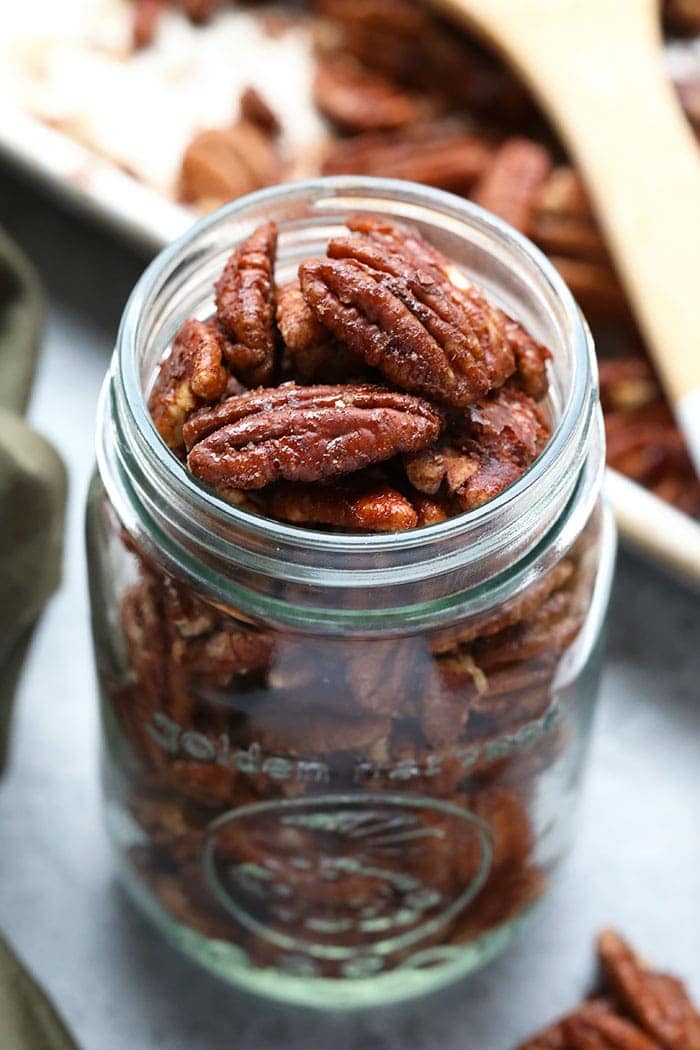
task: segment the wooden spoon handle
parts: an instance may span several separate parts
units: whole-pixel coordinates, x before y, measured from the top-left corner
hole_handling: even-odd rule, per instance
[[[652,2],[609,0],[608,4],[562,0],[552,3],[501,0],[492,6],[473,0],[442,0],[441,7],[476,21],[529,84],[552,120],[584,177],[598,217],[663,384],[687,438],[691,453],[700,471],[700,151],[665,72],[658,12]]]

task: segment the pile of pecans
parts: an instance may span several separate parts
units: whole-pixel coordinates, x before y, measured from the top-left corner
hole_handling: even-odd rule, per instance
[[[321,174],[359,174],[399,178],[429,184],[477,201],[530,237],[549,257],[569,285],[593,329],[601,356],[615,370],[649,369],[643,345],[583,185],[522,85],[502,62],[453,25],[447,23],[416,0],[311,0],[316,69],[313,84],[313,102],[334,133],[317,166]],[[290,177],[296,158],[285,156],[279,141],[280,125],[259,92],[248,89],[241,100],[239,117],[231,126],[201,131],[189,146],[183,159],[179,190],[182,200],[202,210]],[[656,397],[623,409],[606,405],[610,435],[610,464],[692,515],[700,515],[700,483],[671,414],[656,383]],[[664,10],[669,32],[700,32],[699,0],[667,0]],[[155,14],[166,6],[165,0],[135,0],[135,38],[143,45],[155,30]],[[688,116],[700,134],[700,79],[676,84]],[[200,22],[220,7],[220,0],[182,4],[189,17]]]
[[[296,280],[277,290],[274,279],[277,231],[273,223],[261,226],[233,252],[216,287],[216,314],[206,321],[188,320],[179,333],[151,391],[150,410],[159,433],[195,475],[231,500],[292,522],[377,531],[397,531],[440,520],[485,503],[517,479],[539,454],[551,431],[541,403],[548,390],[546,363],[550,353],[465,278],[449,261],[413,231],[372,216],[356,215],[347,220],[349,234],[330,239],[326,257],[303,261]]]
[[[540,775],[557,767],[574,776],[582,707],[591,700],[575,696],[576,682],[555,680],[563,658],[578,644],[596,572],[596,516],[574,547],[538,580],[497,607],[433,631],[358,639],[271,629],[210,601],[168,574],[122,532],[139,577],[123,594],[121,610],[125,655],[122,674],[103,676],[118,736],[109,743],[123,800],[142,834],[127,846],[130,860],[170,916],[204,936],[234,943],[250,965],[336,978],[355,977],[411,963],[414,942],[440,959],[519,916],[543,892],[553,857],[537,853],[533,814]],[[393,532],[437,522],[494,498],[532,463],[548,439],[546,350],[416,232],[372,216],[354,215],[328,245],[327,255],[302,262],[297,280],[278,288],[275,281],[276,228],[260,226],[232,253],[216,286],[216,312],[206,320],[187,320],[162,363],[150,394],[150,411],[161,437],[194,475],[239,507],[296,523],[344,531]],[[372,940],[394,930],[398,938],[392,951],[370,952]],[[347,798],[341,813],[316,812],[328,796]],[[416,799],[414,808],[393,804],[395,794]],[[273,807],[284,800],[284,820]]]
[[[700,1045],[700,1015],[692,1003],[682,982],[675,977],[654,971],[644,964],[619,934],[609,929],[602,932],[598,939],[598,953],[605,985],[597,995],[588,999],[574,1011],[521,1045],[518,1050],[696,1050]]]

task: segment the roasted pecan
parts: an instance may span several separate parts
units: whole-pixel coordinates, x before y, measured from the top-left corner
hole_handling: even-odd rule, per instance
[[[347,684],[356,703],[363,709],[379,715],[388,715],[394,718],[405,717],[417,713],[425,668],[422,640],[418,638],[374,640],[351,654],[346,667]]]
[[[456,511],[449,501],[443,498],[436,499],[421,493],[413,495],[411,501],[417,516],[417,525],[421,527],[439,523],[454,515]]]
[[[530,235],[534,208],[541,190],[550,172],[552,163],[549,151],[543,146],[529,139],[515,137],[506,140],[495,153],[491,162],[474,189],[472,196],[475,202],[494,213],[522,232]]]
[[[298,524],[319,524],[335,526],[339,528],[372,532],[399,532],[415,527],[418,523],[418,514],[407,498],[387,483],[370,481],[357,485],[327,486],[294,484],[276,486],[268,495],[267,506],[269,513],[274,517]]]
[[[661,399],[661,391],[650,365],[642,356],[629,357],[600,360],[598,365],[599,373],[600,399],[604,411],[634,411]]]
[[[520,914],[535,902],[543,894],[547,887],[547,882],[542,872],[533,865],[502,869],[487,880],[485,886],[470,905],[460,915],[455,924],[452,941],[458,944],[474,940],[491,928],[497,927]]]
[[[570,581],[575,570],[574,564],[569,558],[564,558],[552,569],[538,579],[519,594],[501,605],[494,616],[493,612],[483,617],[477,617],[458,625],[438,631],[430,638],[430,650],[436,654],[447,653],[480,637],[488,637],[516,624],[520,620],[531,618],[544,603],[550,595]]]
[[[216,10],[220,8],[223,4],[224,0],[180,0],[183,8],[187,16],[192,22],[199,23],[206,22]]]
[[[630,410],[607,411],[605,419],[608,464],[662,496],[671,499],[677,507],[691,514],[700,513],[700,483],[688,455],[682,436],[667,404],[658,400]]]
[[[572,608],[571,592],[563,587],[551,594],[529,618],[488,637],[478,639],[473,643],[472,651],[477,664],[488,674],[492,669],[508,664],[520,663],[541,656],[554,657],[568,648],[581,625],[581,617],[577,610]]]
[[[224,346],[225,357],[237,375],[249,386],[263,385],[271,379],[275,368],[276,334],[274,324],[275,300],[274,269],[277,238],[277,230],[274,223],[268,223],[259,227],[232,253],[216,286],[216,302],[218,319],[231,341]]]
[[[396,129],[411,125],[435,115],[435,106],[426,98],[407,91],[388,79],[364,67],[351,57],[337,54],[318,56],[313,85],[313,99],[320,112],[342,130],[356,132]]]
[[[518,1050],[587,1050],[627,1050],[627,1042],[605,1042],[605,1022],[601,1033],[600,1021],[620,1021],[615,1012],[614,1004],[606,999],[599,998],[585,1001],[577,1010],[556,1022],[525,1042],[519,1045]],[[647,1043],[640,1044],[630,1043],[630,1050],[658,1050],[655,1043]],[[644,1038],[643,1033],[638,1033]]]
[[[457,193],[467,194],[485,169],[491,156],[491,148],[485,140],[454,124],[436,124],[432,122],[396,132],[372,133],[368,132],[350,139],[337,141],[330,146],[322,164],[321,171],[323,175],[356,174],[397,178],[423,183]]]
[[[276,313],[278,326],[287,350],[286,366],[295,378],[307,383],[337,383],[362,378],[362,373],[368,371],[357,355],[335,340],[329,331],[318,322],[303,296],[298,281],[292,281],[278,289]]]
[[[420,491],[432,496],[444,486],[450,494],[456,497],[463,509],[470,509],[492,499],[517,479],[537,456],[549,435],[549,429],[542,413],[535,402],[524,393],[509,385],[466,409],[458,434],[448,438],[448,443],[405,457],[408,480]]]
[[[243,120],[258,127],[269,135],[276,136],[281,132],[281,125],[276,115],[262,95],[253,86],[248,86],[242,93],[240,99],[240,112]]]
[[[212,684],[223,687],[228,684],[233,676],[266,668],[270,661],[273,649],[273,643],[270,635],[253,629],[222,626],[208,635],[183,641],[173,646],[172,659],[186,669],[189,674]]]
[[[700,0],[665,0],[664,9],[664,15],[669,25],[675,30],[691,34],[700,32]]]
[[[515,357],[518,381],[525,392],[538,399],[544,396],[548,386],[546,362],[551,355],[516,321],[504,314],[486,299],[454,264],[409,228],[398,226],[376,216],[356,215],[348,219],[348,226],[356,234],[360,234],[372,243],[359,245],[354,237],[349,248],[347,239],[337,238],[329,243],[329,254],[343,258],[350,255],[399,277],[404,272],[406,264],[422,276],[429,275],[437,287],[439,308],[458,324],[467,322],[468,327],[478,330],[487,347],[491,344],[492,359],[496,357],[498,345],[506,368],[511,369],[511,354]],[[448,303],[457,313],[448,312]],[[440,303],[440,297],[447,301]]]
[[[162,362],[149,398],[149,410],[154,423],[163,440],[173,449],[179,449],[183,442],[182,429],[187,416],[205,401],[216,401],[225,390],[228,375],[222,364],[222,356],[226,341],[215,323],[191,319],[185,323],[176,336],[169,355]]]
[[[514,351],[517,370],[514,378],[525,394],[536,400],[541,400],[547,395],[549,384],[547,369],[547,361],[551,359],[551,352],[533,338],[521,324],[510,317],[506,317],[506,335],[510,346]]]
[[[467,405],[502,383],[514,370],[514,354],[506,339],[504,316],[473,290],[465,293],[435,269],[414,270],[407,253],[400,254],[368,238],[334,238],[328,246],[333,258],[307,261],[299,268],[302,291],[318,320],[371,366],[378,368],[395,384],[452,405]]]
[[[628,312],[627,302],[625,294],[614,270],[609,264],[572,258],[557,254],[552,254],[550,260],[569,287],[584,314],[592,323],[612,319],[624,319]]]
[[[270,135],[248,120],[240,120],[231,127],[215,128],[202,131],[190,143],[183,157],[179,181],[179,196],[183,202],[197,205],[206,211],[252,191],[279,182],[283,172],[282,161],[277,147]]]
[[[329,42],[326,46],[353,56],[369,67],[400,83],[427,91],[466,111],[499,116],[509,122],[521,122],[531,108],[524,90],[500,62],[458,31],[453,22],[445,22],[411,0],[356,0],[351,5],[342,0],[314,0],[314,6],[331,21],[332,31],[327,34]]]
[[[139,50],[150,45],[153,41],[156,35],[161,16],[166,6],[167,0],[135,0],[133,9],[132,22],[132,40],[134,49]]]
[[[335,752],[354,751],[364,752],[377,742],[387,738],[390,732],[391,724],[389,718],[363,713],[358,718],[322,709],[308,708],[302,720],[294,711],[274,713],[269,711],[259,731],[261,745],[275,754],[297,757],[320,756]]]
[[[604,973],[626,1012],[666,1050],[696,1050],[700,1045],[700,1015],[693,1006],[682,983],[677,979],[651,971],[643,965],[622,937],[613,930],[604,930],[598,938],[598,951]]]
[[[599,1010],[595,1011],[580,1010],[560,1023],[565,1046],[571,1050],[659,1050],[658,1043],[651,1039],[633,1023],[614,1014]]]
[[[350,473],[403,452],[427,446],[438,438],[442,423],[439,413],[427,402],[422,399],[372,386],[301,387],[288,384],[282,387],[259,391],[225,402],[209,414],[204,430],[209,436],[202,436],[203,417],[191,421],[201,432],[188,457],[188,467],[198,478],[212,485],[230,485],[240,489],[257,489],[279,480],[311,482],[330,479]]]

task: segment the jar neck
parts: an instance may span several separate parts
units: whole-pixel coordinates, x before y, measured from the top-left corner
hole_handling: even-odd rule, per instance
[[[98,435],[98,463],[103,482],[123,524],[155,559],[210,597],[253,618],[297,628],[347,633],[414,629],[482,611],[512,595],[561,557],[582,529],[599,494],[603,466],[603,445],[590,335],[569,292],[547,260],[530,243],[481,209],[449,194],[397,181],[340,177],[278,187],[241,199],[200,223],[154,261],[138,283],[125,310],[112,366],[102,397]],[[191,315],[205,316],[211,307],[213,281],[231,250],[259,223],[273,218],[279,225],[278,278],[289,279],[303,257],[323,252],[327,238],[341,228],[346,214],[371,211],[415,226],[511,314],[517,316],[553,353],[550,405],[555,430],[545,450],[517,482],[484,506],[435,525],[396,534],[368,535],[332,534],[285,524],[236,508],[197,483],[160,440],[147,414],[146,397],[157,363],[180,325]]]

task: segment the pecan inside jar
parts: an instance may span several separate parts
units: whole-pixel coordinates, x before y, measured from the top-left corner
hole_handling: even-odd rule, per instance
[[[547,394],[549,351],[496,305],[447,258],[412,229],[373,215],[353,215],[347,221],[348,233],[330,238],[326,257],[306,260],[298,266],[298,279],[276,286],[277,227],[271,222],[258,227],[233,250],[215,287],[215,313],[204,321],[192,319],[183,326],[161,368],[149,402],[153,419],[163,438],[185,461],[191,473],[236,505],[301,525],[374,532],[400,531],[438,522],[487,502],[517,480],[543,449],[551,430],[541,402]]]

